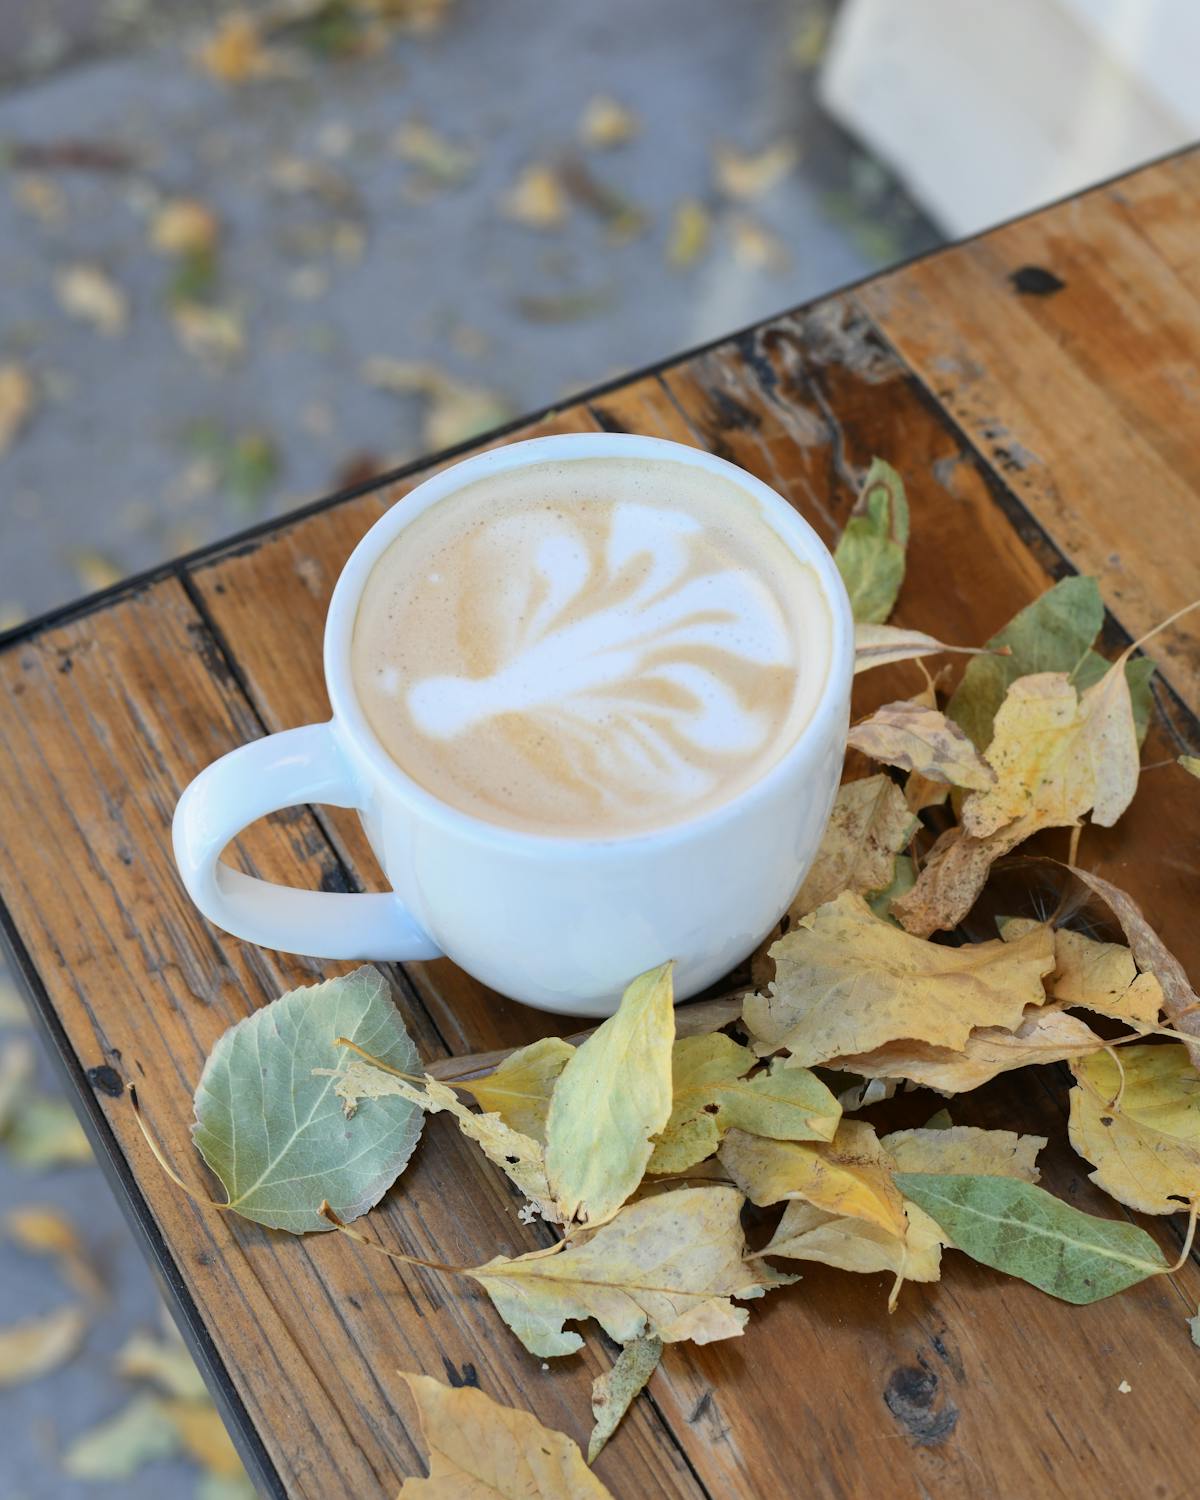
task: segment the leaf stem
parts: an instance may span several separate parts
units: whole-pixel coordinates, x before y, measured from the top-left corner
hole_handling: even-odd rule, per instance
[[[1200,1214],[1200,1200],[1193,1199],[1189,1208],[1189,1222],[1181,1254],[1176,1264],[1170,1267],[1164,1274],[1173,1274],[1182,1269],[1190,1256],[1197,1228],[1197,1219]]]
[[[319,1214],[336,1229],[364,1247],[397,1262],[418,1266],[445,1274],[457,1276],[469,1274],[469,1268],[451,1266],[438,1262],[392,1250],[375,1241],[369,1239],[343,1222],[326,1200],[320,1205]]]
[[[198,1192],[187,1184],[169,1163],[162,1149],[151,1133],[142,1115],[135,1084],[131,1082],[127,1085],[127,1091],[136,1122],[150,1151],[167,1177],[190,1198],[197,1203],[225,1213],[232,1207],[228,1202],[220,1202]]]

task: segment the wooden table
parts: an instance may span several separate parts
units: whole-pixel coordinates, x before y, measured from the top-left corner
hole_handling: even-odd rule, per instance
[[[165,1180],[140,1137],[121,1084],[131,1079],[171,1158],[199,1179],[189,1143],[192,1092],[208,1049],[230,1024],[283,991],[339,968],[252,948],[208,927],[184,895],[170,854],[170,819],[181,789],[210,760],[245,740],[326,714],[319,645],[327,600],[343,560],[371,522],[428,471],[422,465],[142,576],[11,634],[0,657],[7,706],[0,724],[0,891],[7,938],[105,1166],[264,1494],[328,1500],[388,1496],[423,1463],[397,1367],[472,1383],[585,1440],[591,1380],[614,1356],[601,1338],[549,1370],[523,1352],[481,1293],[366,1255],[336,1234],[297,1240],[200,1209]],[[896,619],[955,641],[980,642],[1056,578],[1077,569],[1099,575],[1116,647],[1200,592],[1200,154],[1184,154],[523,423],[502,437],[596,428],[663,435],[726,455],[779,489],[832,541],[872,454],[888,456],[907,476],[914,514],[909,570]],[[1090,1308],[1074,1309],[950,1254],[941,1285],[905,1287],[897,1313],[886,1315],[884,1281],[805,1265],[802,1284],[754,1305],[746,1336],[701,1348],[675,1345],[597,1466],[619,1500],[673,1497],[1068,1495],[1083,1489],[1168,1499],[1194,1493],[1200,1357],[1183,1324],[1200,1299],[1197,1264]],[[1137,801],[1114,833],[1084,832],[1083,860],[1133,892],[1194,976],[1200,973],[1200,788],[1171,762],[1180,749],[1200,750],[1200,618],[1193,616],[1155,642],[1160,708]],[[419,1255],[465,1265],[534,1246],[500,1177],[442,1117],[431,1120],[416,1161],[372,1221],[380,1239]],[[568,1026],[490,994],[445,961],[393,973],[405,1019],[427,1059],[510,1045]],[[238,846],[246,869],[270,879],[337,890],[376,887],[379,876],[354,816],[297,809],[257,826]],[[1066,1144],[1063,1080],[1051,1068],[1014,1075],[954,1105],[956,1116],[1047,1133],[1044,1183],[1079,1206],[1115,1215]],[[861,707],[915,687],[911,667],[862,679]],[[1179,1225],[1158,1220],[1154,1230],[1174,1254]]]

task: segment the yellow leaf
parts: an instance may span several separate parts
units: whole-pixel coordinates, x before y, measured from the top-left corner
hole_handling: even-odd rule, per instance
[[[69,1283],[86,1296],[101,1299],[105,1293],[104,1284],[88,1257],[83,1244],[73,1224],[58,1210],[43,1205],[12,1208],[5,1217],[4,1226],[8,1237],[29,1253],[54,1256],[60,1263],[60,1269]]]
[[[974,1028],[961,1050],[904,1040],[893,1041],[871,1051],[837,1058],[829,1066],[871,1078],[902,1078],[950,1095],[975,1089],[1002,1072],[1031,1065],[1056,1062],[1102,1049],[1107,1044],[1079,1019],[1053,1007],[1031,1007],[1016,1030],[999,1027]]]
[[[636,116],[617,101],[607,96],[599,95],[593,97],[586,106],[579,127],[580,138],[584,145],[597,149],[610,149],[628,142],[638,134],[640,126]]]
[[[906,1223],[902,1198],[892,1181],[893,1162],[877,1138],[874,1127],[864,1121],[843,1119],[832,1142],[802,1143],[772,1141],[731,1130],[721,1145],[720,1160],[736,1184],[755,1205],[764,1206],[798,1197],[828,1213],[866,1220],[893,1234],[904,1235]]]
[[[681,270],[694,263],[704,252],[708,244],[710,233],[710,218],[707,210],[698,199],[686,198],[679,201],[675,207],[666,253],[668,264]]]
[[[163,1402],[163,1410],[178,1434],[184,1450],[209,1473],[224,1478],[235,1478],[244,1472],[242,1463],[223,1423],[213,1404],[209,1400],[197,1401],[174,1399]]]
[[[214,251],[219,240],[220,228],[215,214],[207,205],[195,199],[181,198],[167,201],[155,214],[150,227],[150,242],[153,248],[163,254],[171,256],[200,255]]]
[[[670,962],[635,979],[625,992],[617,1012],[576,1049],[556,1082],[547,1115],[546,1170],[552,1190],[566,1220],[596,1221],[606,1220],[625,1202],[641,1180],[654,1147],[651,1140],[665,1128],[672,1109],[671,1072],[674,1029],[672,966]]]
[[[546,1037],[510,1054],[493,1072],[482,1078],[467,1080],[461,1085],[470,1091],[482,1109],[496,1114],[512,1129],[544,1144],[547,1112],[554,1085],[574,1050],[570,1044],[558,1037]]]
[[[1063,1004],[1082,1007],[1137,1025],[1155,1025],[1163,1003],[1161,984],[1151,972],[1139,975],[1130,949],[1122,944],[1104,942],[1066,928],[1054,930],[1055,969],[1047,982],[1048,993]],[[1031,919],[1009,919],[1002,924],[1002,937],[1007,941],[1023,935],[1039,924]]]
[[[75,1355],[82,1342],[87,1323],[84,1313],[78,1307],[66,1306],[44,1316],[0,1328],[0,1388],[30,1381],[65,1363]]]
[[[361,1059],[352,1057],[340,1070],[316,1069],[315,1074],[334,1073],[335,1091],[348,1115],[352,1115],[361,1099],[399,1096],[431,1113],[445,1111],[454,1116],[462,1134],[475,1141],[494,1164],[500,1167],[543,1217],[556,1223],[560,1217],[547,1180],[543,1148],[539,1142],[512,1129],[497,1114],[476,1114],[461,1104],[450,1088],[426,1074],[422,1089]]]
[[[936,931],[953,929],[967,915],[985,885],[993,863],[1044,826],[1037,816],[1032,814],[1018,819],[985,838],[971,837],[960,826],[945,831],[930,850],[916,882],[909,891],[892,902],[890,911],[910,934],[924,938]]]
[[[793,143],[781,139],[756,153],[744,153],[733,147],[718,143],[714,149],[714,168],[718,187],[728,197],[744,201],[758,198],[791,172],[799,158],[799,153]]]
[[[222,83],[236,85],[280,72],[282,68],[281,60],[264,44],[261,21],[245,11],[233,11],[222,17],[210,37],[196,51],[196,61],[203,70]]]
[[[744,1077],[758,1061],[754,1053],[721,1033],[676,1040],[672,1056],[672,1113],[656,1143],[647,1168],[650,1173],[682,1173],[716,1151],[722,1134],[732,1126],[753,1134],[793,1140],[832,1139],[841,1112],[835,1099],[813,1074],[804,1068],[775,1069],[752,1078]]]
[[[107,336],[116,336],[124,333],[128,320],[128,305],[124,294],[109,275],[96,266],[76,264],[60,272],[56,278],[55,287],[59,303],[69,315],[88,323]]]
[[[1119,1065],[1111,1053],[1099,1053],[1071,1064],[1077,1082],[1070,1095],[1070,1140],[1076,1151],[1096,1166],[1090,1179],[1111,1196],[1137,1210],[1157,1214],[1178,1212],[1183,1205],[1200,1202],[1200,1075],[1193,1069],[1183,1044],[1125,1046],[1118,1050]]]
[[[455,381],[433,365],[397,360],[382,356],[368,359],[363,366],[363,374],[368,383],[398,394],[421,396],[426,402],[422,435],[425,446],[431,452],[454,446],[498,426],[511,415],[511,408],[505,399],[487,389]]]
[[[733,254],[738,264],[752,270],[765,270],[777,273],[787,270],[791,261],[791,256],[783,240],[760,222],[745,214],[739,214],[730,223]]]
[[[1047,1144],[1047,1137],[1023,1136],[1012,1131],[952,1125],[947,1128],[922,1128],[896,1131],[882,1138],[881,1145],[891,1156],[898,1172],[959,1175],[1013,1176],[1029,1182],[1037,1182],[1040,1175],[1036,1165],[1036,1156]]]
[[[476,152],[451,141],[420,120],[410,120],[398,128],[392,138],[392,148],[400,158],[418,169],[432,186],[450,187],[462,182],[470,176],[476,165]]]
[[[961,1051],[975,1026],[1018,1027],[1026,1006],[1044,1000],[1041,976],[1053,967],[1053,945],[1048,931],[1033,932],[1011,945],[999,940],[950,948],[920,940],[875,915],[861,897],[847,892],[802,920],[771,948],[777,973],[768,996],[748,995],[743,1018],[758,1053],[787,1049],[800,1064],[820,1064],[843,1055],[866,1052],[903,1038]]]
[[[231,362],[244,352],[245,340],[241,317],[231,309],[184,300],[175,304],[171,311],[171,318],[177,336],[184,349],[195,357],[217,363]]]
[[[754,1299],[784,1280],[765,1269],[747,1266],[740,1217],[743,1195],[725,1186],[703,1186],[663,1192],[626,1205],[611,1221],[553,1255],[538,1252],[516,1259],[499,1257],[469,1273],[487,1292],[502,1317],[530,1352],[542,1358],[574,1353],[584,1344],[580,1334],[563,1330],[565,1321],[595,1318],[610,1337],[623,1345],[648,1334],[668,1343],[689,1339],[699,1344],[741,1334],[749,1313],[733,1305],[731,1298]]]
[[[593,1464],[632,1402],[649,1381],[660,1360],[663,1346],[660,1339],[643,1337],[625,1345],[612,1369],[596,1377],[592,1389],[592,1409],[595,1425],[589,1441],[587,1463]]]
[[[795,922],[847,890],[862,895],[888,887],[893,878],[896,854],[910,842],[919,824],[906,805],[901,791],[885,774],[842,783],[814,861],[790,909],[789,918]]]
[[[0,455],[4,454],[31,418],[36,404],[33,383],[24,368],[15,362],[0,364]]]
[[[158,1340],[141,1333],[134,1333],[115,1356],[114,1369],[126,1379],[148,1381],[158,1386],[167,1394],[184,1400],[203,1401],[208,1398],[203,1379],[180,1339]]]
[[[904,1280],[933,1283],[939,1279],[943,1231],[918,1205],[904,1201],[907,1224],[904,1233],[895,1233],[870,1221],[829,1214],[800,1199],[790,1201],[770,1243],[759,1254],[814,1261],[858,1273],[890,1272]]]
[[[559,174],[552,168],[543,164],[533,164],[524,169],[502,202],[502,210],[507,217],[528,227],[544,230],[558,230],[566,220],[568,203],[567,196]]]
[[[466,1386],[451,1388],[427,1376],[400,1372],[416,1405],[421,1433],[428,1447],[429,1478],[406,1478],[398,1492],[402,1500],[551,1500],[613,1500],[609,1492],[587,1467],[576,1444],[560,1432],[549,1429],[528,1413],[500,1405],[478,1389]]]
[[[1135,794],[1139,769],[1139,752],[1128,685],[1122,659],[1080,697],[1065,673],[1042,673],[1020,678],[1011,684],[996,717],[986,758],[996,773],[996,785],[969,797],[963,806],[963,827],[968,835],[983,839],[1021,818],[1034,818],[1040,827],[1073,826],[1090,808],[1093,823],[1112,827]]]
[[[1200,778],[1200,756],[1180,755],[1177,762],[1194,777]]]
[[[956,724],[934,708],[910,700],[884,705],[869,718],[852,727],[848,735],[848,744],[875,759],[902,769],[919,773],[922,777],[964,788],[985,789],[995,782],[995,774],[982,758],[968,737]]]

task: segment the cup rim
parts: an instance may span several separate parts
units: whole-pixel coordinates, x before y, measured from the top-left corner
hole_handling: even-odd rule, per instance
[[[430,476],[393,504],[363,535],[344,565],[331,596],[324,634],[324,672],[335,723],[382,783],[430,823],[510,851],[552,855],[572,852],[582,847],[623,853],[645,846],[667,847],[736,820],[748,807],[767,797],[844,713],[843,681],[848,688],[853,671],[854,629],[848,593],[830,551],[806,519],[775,490],[739,466],[701,449],[664,439],[627,433],[563,433],[517,441],[460,460]],[[816,573],[831,618],[830,653],[824,687],[812,715],[778,759],[753,784],[706,812],[652,829],[616,834],[563,834],[521,830],[468,813],[438,798],[405,772],[378,740],[353,690],[351,644],[359,600],[369,574],[382,553],[418,514],[469,484],[489,475],[546,462],[601,457],[646,458],[676,462],[725,476],[758,503],[767,522]]]

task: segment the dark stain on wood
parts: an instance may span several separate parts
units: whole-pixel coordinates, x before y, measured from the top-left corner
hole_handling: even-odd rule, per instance
[[[1025,265],[1010,274],[1009,279],[1018,294],[1040,297],[1051,296],[1066,288],[1066,282],[1046,268],[1035,265]]]
[[[119,1073],[111,1066],[106,1064],[91,1067],[86,1070],[86,1077],[94,1089],[112,1098],[120,1098],[125,1089]]]
[[[475,1365],[470,1362],[464,1362],[459,1370],[450,1359],[442,1359],[448,1383],[455,1388],[462,1388],[466,1387],[478,1389],[480,1384],[479,1379]]]
[[[932,1371],[916,1366],[897,1368],[889,1378],[883,1392],[884,1402],[915,1444],[922,1446],[935,1446],[944,1442],[956,1428],[959,1415],[958,1408],[948,1400],[938,1409],[936,1405],[939,1389],[939,1379]]]

